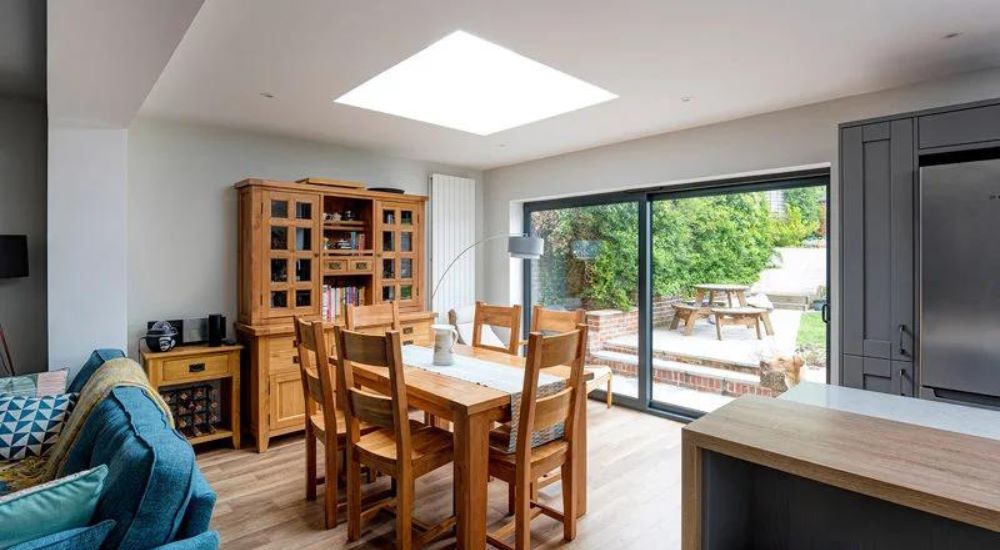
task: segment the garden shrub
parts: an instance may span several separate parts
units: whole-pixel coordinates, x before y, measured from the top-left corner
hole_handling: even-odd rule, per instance
[[[756,281],[769,261],[776,242],[776,224],[762,193],[743,193],[654,203],[652,210],[653,242],[653,290],[655,296],[690,295],[694,284],[711,282],[750,284]],[[634,203],[629,203],[537,212],[533,213],[532,222],[537,234],[546,240],[546,253],[536,266],[539,304],[573,307],[629,309],[637,304],[638,226],[638,209]],[[584,261],[573,256],[572,243],[579,240],[600,241],[596,257]],[[569,303],[566,297],[578,297],[582,303]]]

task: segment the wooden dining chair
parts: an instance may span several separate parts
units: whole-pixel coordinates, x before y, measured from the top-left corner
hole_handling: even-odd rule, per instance
[[[415,480],[454,460],[453,440],[450,432],[409,420],[399,331],[390,331],[382,335],[366,334],[334,327],[338,352],[337,363],[338,389],[344,397],[348,438],[347,459],[348,507],[348,540],[353,541],[360,539],[362,524],[383,509],[393,508],[396,516],[396,548],[406,550],[429,543],[450,532],[455,525],[454,515],[435,525],[428,525],[413,518]],[[392,497],[378,501],[363,510],[361,494],[361,471],[362,465],[392,478],[395,493]],[[388,397],[356,386],[353,371],[357,363],[386,370],[389,381]],[[380,428],[367,434],[360,431],[362,421]],[[415,538],[414,527],[420,532]]]
[[[318,486],[324,483],[325,528],[330,529],[338,524],[338,509],[346,504],[346,499],[338,499],[339,489],[340,455],[346,449],[347,437],[346,420],[342,411],[338,415],[335,387],[336,383],[329,360],[329,349],[322,321],[309,322],[296,316],[294,320],[295,337],[306,412],[305,434],[306,454],[306,500],[316,500]],[[324,477],[317,476],[317,441],[324,446]],[[375,428],[364,424],[360,429],[362,433],[369,433]]]
[[[390,330],[401,331],[400,317],[398,303],[394,302],[362,306],[348,306],[346,313],[346,326],[348,330],[370,334],[381,335]],[[438,422],[434,416],[424,412],[424,424],[434,425]]]
[[[546,335],[571,331],[580,325],[585,325],[585,312],[582,308],[571,311],[563,311],[546,309],[536,303],[532,310],[530,332],[539,332]],[[605,401],[608,408],[613,407],[613,371],[607,365],[585,365],[585,371],[592,375],[586,383],[588,394],[604,385],[606,389]],[[526,345],[527,341],[521,344]]]
[[[516,431],[516,445],[514,454],[507,453],[505,449],[490,447],[489,471],[491,475],[508,483],[508,506],[515,519],[487,536],[490,544],[503,549],[523,550],[530,547],[530,523],[533,518],[543,514],[563,523],[564,539],[569,542],[576,537],[577,506],[576,501],[577,462],[572,449],[580,407],[585,406],[585,389],[583,383],[583,365],[586,354],[587,328],[579,324],[576,330],[551,336],[533,332],[529,337],[519,421]],[[537,501],[536,480],[557,468],[561,471],[563,510],[560,512]],[[564,364],[571,368],[565,388],[553,395],[538,397],[539,375],[543,369]],[[564,436],[533,448],[533,434],[555,428],[561,423],[564,427]],[[491,439],[504,439],[502,428],[491,434]],[[512,533],[514,537],[514,546],[503,541]]]
[[[400,318],[398,302],[394,301],[386,303],[360,306],[348,306],[346,313],[346,326],[348,330],[373,334],[383,334],[388,330],[401,331]]]
[[[519,355],[520,341],[521,317],[522,309],[520,305],[504,306],[489,305],[479,300],[476,304],[473,327],[472,347],[492,350],[515,355]],[[504,328],[509,330],[509,337],[507,347],[502,347],[488,344],[483,341],[483,331],[486,326]]]

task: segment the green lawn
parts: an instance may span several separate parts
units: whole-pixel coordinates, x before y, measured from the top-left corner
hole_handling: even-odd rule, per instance
[[[798,348],[823,348],[826,344],[826,324],[822,321],[821,312],[815,311],[809,311],[802,314],[796,343]]]

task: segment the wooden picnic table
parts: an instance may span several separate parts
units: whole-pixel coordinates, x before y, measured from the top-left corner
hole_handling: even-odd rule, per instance
[[[735,284],[699,284],[694,286],[696,291],[695,300],[695,304],[699,306],[705,305],[703,301],[707,292],[708,296],[708,306],[713,307],[716,294],[725,294],[728,307],[734,307],[733,298],[735,296],[740,307],[747,307],[746,292],[751,288],[747,285]]]

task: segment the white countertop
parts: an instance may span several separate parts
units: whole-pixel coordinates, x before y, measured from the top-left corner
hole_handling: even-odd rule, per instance
[[[915,398],[861,390],[833,385],[803,382],[781,395],[780,399],[896,421],[975,436],[1000,440],[1000,412]]]

